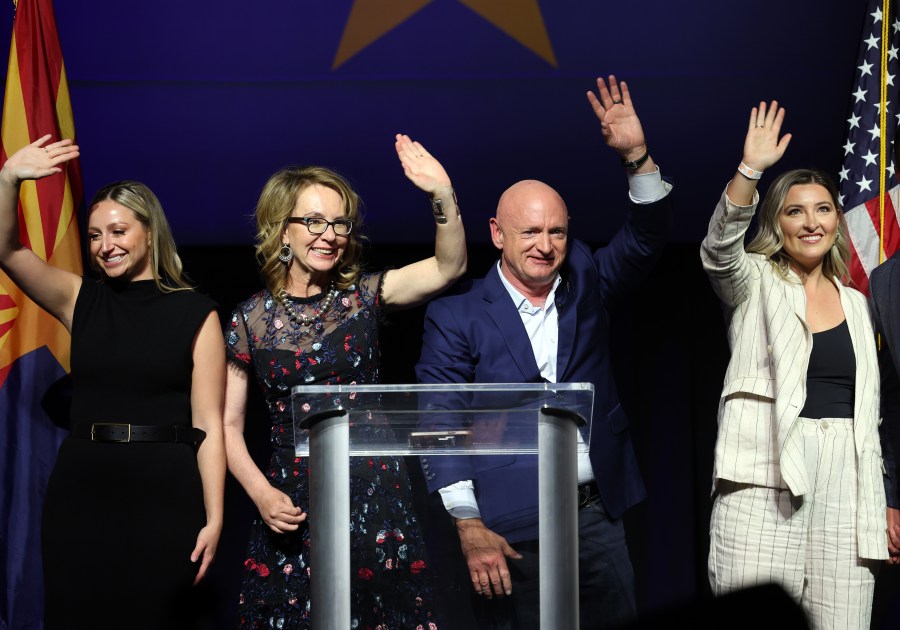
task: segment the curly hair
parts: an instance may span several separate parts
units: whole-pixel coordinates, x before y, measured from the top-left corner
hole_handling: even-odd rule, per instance
[[[361,233],[362,221],[362,201],[344,177],[328,168],[316,166],[292,166],[281,169],[269,178],[262,191],[255,212],[257,229],[255,250],[263,278],[270,292],[276,295],[286,286],[289,267],[279,260],[278,255],[282,247],[282,238],[299,196],[306,188],[318,184],[335,191],[340,195],[344,208],[345,217],[353,222],[354,228],[350,234],[339,266],[331,272],[337,289],[346,289],[357,281],[362,269],[361,254],[365,238]]]

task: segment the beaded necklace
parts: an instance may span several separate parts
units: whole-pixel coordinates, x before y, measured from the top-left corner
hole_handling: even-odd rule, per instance
[[[327,295],[315,310],[313,316],[309,316],[299,311],[296,306],[289,299],[287,292],[283,288],[279,292],[278,297],[291,322],[295,325],[299,325],[308,326],[323,316],[331,307],[339,292],[335,287],[333,281],[328,284]]]

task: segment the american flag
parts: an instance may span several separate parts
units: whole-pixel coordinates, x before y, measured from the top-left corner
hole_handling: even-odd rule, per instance
[[[844,160],[840,175],[840,192],[849,228],[852,249],[851,278],[855,286],[864,292],[868,293],[868,276],[872,269],[892,254],[900,243],[897,210],[900,206],[898,183],[894,161],[894,137],[899,121],[897,97],[900,80],[898,73],[900,42],[900,19],[896,0],[869,0],[860,46],[853,88],[847,138],[844,147]],[[882,100],[886,106],[882,117]]]

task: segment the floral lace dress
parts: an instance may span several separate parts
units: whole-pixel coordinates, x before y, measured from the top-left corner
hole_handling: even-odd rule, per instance
[[[237,306],[225,333],[229,361],[256,376],[270,413],[272,454],[266,474],[272,485],[289,495],[296,506],[309,508],[308,464],[294,455],[290,389],[297,384],[358,384],[379,382],[378,324],[381,313],[381,273],[363,275],[356,285],[339,293],[328,310],[309,325],[292,322],[284,307],[266,289]],[[352,596],[351,601],[351,629],[412,629],[435,630],[423,538],[412,505],[410,483],[402,457],[353,457],[350,462]],[[276,534],[259,517],[252,522],[240,600],[240,627],[245,628],[310,628],[309,528],[304,524],[296,533]],[[325,294],[303,298],[290,298],[295,311],[312,317]]]

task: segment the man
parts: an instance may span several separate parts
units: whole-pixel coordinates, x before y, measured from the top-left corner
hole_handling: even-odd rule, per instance
[[[873,269],[869,279],[869,303],[879,341],[879,363],[881,383],[881,401],[882,421],[879,427],[885,475],[888,545],[890,556],[887,565],[900,565],[900,477],[899,461],[900,455],[900,368],[900,251],[896,251],[888,260]],[[881,571],[877,579],[873,607],[873,626],[890,614],[891,601],[896,601],[896,594],[900,588],[900,576],[897,566]],[[894,607],[893,616],[900,614],[900,608]]]
[[[599,121],[605,142],[618,153],[628,174],[630,203],[627,222],[608,245],[592,253],[584,243],[568,238],[568,210],[558,192],[534,179],[518,182],[501,195],[495,218],[490,219],[491,239],[502,255],[484,279],[465,285],[453,295],[433,301],[427,309],[421,358],[416,369],[420,383],[549,382],[592,382],[596,388],[590,454],[579,459],[579,509],[580,627],[593,629],[617,626],[635,617],[634,580],[622,523],[622,513],[645,497],[624,413],[618,401],[610,365],[608,308],[614,299],[634,287],[647,275],[665,244],[670,228],[671,198],[649,151],[626,84],[609,76],[609,87],[601,77],[597,79],[598,95],[588,91],[588,99]],[[488,604],[504,628],[538,628],[537,456],[479,456],[470,460],[437,456],[422,461],[429,492],[437,490],[454,520],[475,592],[492,601]]]

